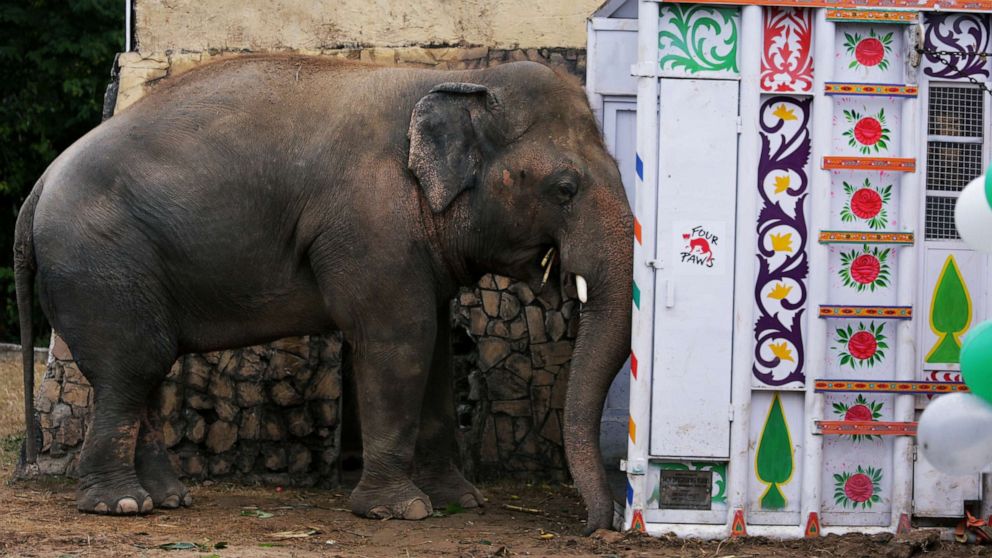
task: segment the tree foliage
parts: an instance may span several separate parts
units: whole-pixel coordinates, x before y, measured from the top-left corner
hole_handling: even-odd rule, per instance
[[[117,0],[0,0],[0,138],[0,292],[5,294],[0,323],[0,341],[19,341],[12,266],[12,248],[14,225],[19,207],[45,169],[59,153],[100,122],[105,91],[109,81],[115,54],[124,48],[124,2]],[[48,326],[35,304],[35,340],[43,342],[48,334]]]

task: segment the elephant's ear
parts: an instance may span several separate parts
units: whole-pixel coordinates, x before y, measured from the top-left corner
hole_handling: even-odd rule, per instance
[[[483,155],[487,150],[488,135],[484,130],[492,119],[491,111],[499,104],[485,86],[468,83],[443,83],[436,86],[417,103],[412,113],[408,134],[410,142],[408,166],[418,180],[433,212],[441,212],[463,191],[474,186],[481,170]]]

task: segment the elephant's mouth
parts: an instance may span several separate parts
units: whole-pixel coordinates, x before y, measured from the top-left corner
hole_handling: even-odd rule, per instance
[[[541,246],[540,254],[543,254],[539,263],[540,274],[541,280],[535,292],[540,292],[547,284],[550,278],[557,278],[563,281],[568,272],[562,267],[558,249],[554,245]],[[581,274],[574,274],[574,278],[577,296],[581,303],[586,303],[588,299],[588,287],[587,280]]]

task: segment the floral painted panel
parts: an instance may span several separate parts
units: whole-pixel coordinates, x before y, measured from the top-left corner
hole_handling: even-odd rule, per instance
[[[992,40],[990,40],[989,14],[959,13],[929,13],[925,16],[923,69],[925,74],[933,78],[949,80],[974,78],[983,81],[990,78],[990,60],[979,55],[992,51]],[[939,54],[939,52],[960,53],[962,54]]]
[[[808,193],[811,144],[809,125],[812,100],[781,96],[771,96],[764,99],[759,112],[759,133],[761,140],[757,189],[761,205],[757,221],[757,275],[755,281],[755,349],[753,369],[753,386],[800,387],[805,383],[805,350],[803,326],[807,300],[807,281],[809,266],[807,253],[808,231],[806,208]]]
[[[899,230],[899,210],[898,212],[900,175],[891,172],[847,171],[831,171],[832,202],[831,217],[831,230],[886,233]]]
[[[831,151],[830,155],[862,157],[902,157],[900,146],[901,135],[902,105],[906,100],[897,97],[834,96],[833,125]]]
[[[685,76],[712,77],[733,77],[739,74],[738,45],[740,22],[740,8],[687,4],[665,4],[661,5],[659,28],[659,66],[663,74]]]
[[[812,10],[770,6],[763,9],[763,47],[760,82],[761,89],[766,92],[797,93],[811,93],[813,80],[812,34]]]
[[[837,23],[836,28],[835,44],[836,52],[834,74],[833,80],[840,82],[865,83],[884,83],[899,84],[904,82],[904,26],[872,23]]]

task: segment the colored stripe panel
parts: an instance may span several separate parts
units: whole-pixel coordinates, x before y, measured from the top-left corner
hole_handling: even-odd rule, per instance
[[[639,221],[635,216],[634,221],[634,236],[638,244],[642,244],[642,228]]]
[[[826,170],[856,170],[879,171],[906,172],[915,172],[916,168],[916,162],[914,158],[857,157],[845,156],[823,156],[822,168]]]
[[[640,154],[635,154],[635,170],[637,175],[640,180],[644,181],[643,170],[643,162],[639,155]]]
[[[631,372],[633,379],[637,380],[638,365],[638,361],[636,357],[632,352],[630,357],[631,363],[630,368],[631,366]]]
[[[879,232],[857,231],[832,231],[827,230],[819,232],[819,242],[823,244],[878,244],[901,245],[912,245],[914,242],[914,234],[910,232]]]
[[[988,12],[992,10],[992,0],[664,0],[675,3],[712,4],[721,5],[756,5],[794,7],[848,9],[885,8],[925,10],[976,11]]]
[[[635,305],[639,310],[640,307],[640,291],[638,286],[635,281],[633,284],[633,301]]]
[[[819,308],[819,317],[824,318],[867,318],[900,319],[912,319],[912,307],[906,306],[853,306],[821,305]]]
[[[960,392],[970,392],[969,388],[962,382],[897,382],[875,381],[870,382],[854,380],[830,380],[816,379],[814,385],[814,391],[819,392],[864,392],[887,393],[916,394],[938,394]]]
[[[634,491],[633,487],[629,479],[627,479],[626,486],[626,498],[628,506],[632,505],[633,501]]]
[[[828,9],[826,13],[826,19],[830,21],[858,22],[900,24],[910,24],[915,23],[918,19],[919,13],[915,11],[901,10],[880,10],[858,9]]]
[[[824,435],[868,435],[891,436],[916,436],[917,430],[917,422],[894,422],[872,421],[815,421],[817,434]]]
[[[636,424],[633,418],[629,416],[628,418],[629,428],[629,436],[632,442],[636,444]]]
[[[847,83],[829,82],[825,84],[825,95],[832,95],[886,96],[895,97],[916,97],[918,94],[918,87],[913,85],[877,84]]]

